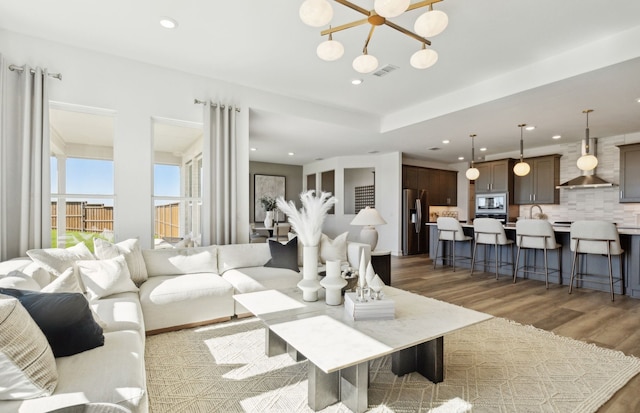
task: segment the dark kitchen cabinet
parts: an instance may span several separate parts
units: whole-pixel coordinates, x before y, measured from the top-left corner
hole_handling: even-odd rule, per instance
[[[428,194],[428,201],[429,205],[440,206],[457,206],[457,171],[453,171],[419,167],[406,165],[403,165],[403,189],[415,189],[417,190],[426,189]]]
[[[480,173],[479,177],[475,181],[475,193],[500,192],[512,192],[513,184],[513,175],[512,168],[514,164],[514,159],[504,159],[500,160],[478,163],[474,164]]]
[[[402,170],[403,174],[403,189],[418,189],[418,167],[403,165]]]
[[[560,169],[560,159],[561,155],[555,154],[546,156],[524,159],[530,166],[531,170],[526,176],[520,177],[514,174],[514,204],[559,204],[559,190],[555,187],[559,185]]]
[[[640,202],[640,144],[619,145],[620,153],[620,174],[619,178],[620,186],[620,203]]]

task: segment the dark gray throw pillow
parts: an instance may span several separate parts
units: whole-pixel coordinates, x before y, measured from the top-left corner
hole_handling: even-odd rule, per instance
[[[268,267],[272,267],[289,269],[294,271],[299,272],[298,261],[298,256],[297,237],[293,237],[286,245],[274,240],[269,240],[269,245],[271,256],[272,258],[263,266]]]
[[[5,288],[0,288],[0,294],[16,297],[26,309],[47,338],[55,357],[69,356],[104,345],[104,339],[103,330],[95,321],[86,298],[80,293],[43,293],[31,291]]]

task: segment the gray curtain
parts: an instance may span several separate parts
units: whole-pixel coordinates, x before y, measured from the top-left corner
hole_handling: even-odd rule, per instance
[[[236,108],[230,105],[210,104],[204,104],[204,161],[203,172],[205,183],[203,198],[204,213],[203,222],[203,245],[221,245],[237,243],[237,189]]]
[[[0,161],[0,260],[5,260],[19,256],[24,256],[28,249],[50,247],[51,232],[49,130],[48,73],[46,69],[23,66],[18,70],[11,71],[1,55],[0,58]]]

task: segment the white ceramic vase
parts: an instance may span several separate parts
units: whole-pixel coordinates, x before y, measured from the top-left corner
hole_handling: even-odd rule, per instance
[[[264,224],[265,228],[269,228],[273,227],[274,211],[266,211],[265,214]]]
[[[339,260],[330,260],[326,262],[326,275],[320,283],[326,290],[325,297],[326,304],[336,306],[342,304],[342,288],[347,285],[347,281],[341,277],[341,271],[340,267],[341,263]]]
[[[303,301],[318,301],[318,290],[322,287],[318,279],[318,258],[319,246],[305,246],[303,248],[303,279],[296,285],[303,291]]]

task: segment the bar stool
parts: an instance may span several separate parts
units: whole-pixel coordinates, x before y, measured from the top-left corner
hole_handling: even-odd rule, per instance
[[[557,272],[561,278],[561,245],[556,242],[555,237],[555,233],[552,226],[548,221],[539,219],[525,219],[516,221],[516,243],[518,247],[516,258],[515,269],[513,280],[515,284],[519,269],[525,278],[527,274],[544,274],[545,278],[546,288],[549,289],[548,275],[549,277],[548,258],[548,250],[557,250],[558,268],[550,270],[553,274]],[[543,250],[544,256],[544,272],[539,271],[539,267],[535,263],[536,254],[537,250]],[[526,252],[532,249],[534,250],[534,265],[527,265]],[[525,249],[525,265],[519,267],[520,254],[522,249]]]
[[[464,234],[463,229],[460,223],[456,218],[450,217],[439,217],[437,220],[438,238],[436,242],[436,251],[434,261],[434,270],[436,267],[438,257],[442,258],[443,264],[444,266],[445,258],[452,263],[454,273],[455,271],[455,264],[456,260],[471,260],[469,256],[456,257],[456,242],[469,242],[470,250],[471,253],[471,241],[473,238]],[[448,255],[438,256],[440,241],[449,241],[451,247]]]
[[[476,218],[473,223],[474,229],[474,244],[470,275],[473,275],[475,265],[477,248],[478,244],[482,244],[484,249],[484,265],[490,264],[494,263],[497,280],[499,276],[498,273],[499,268],[506,266],[512,266],[512,276],[514,271],[513,248],[514,241],[507,238],[501,221],[493,218]],[[510,246],[511,262],[502,261],[499,257],[498,249],[505,246]],[[495,252],[495,261],[487,261],[486,247],[493,245]]]
[[[569,290],[569,294],[572,294],[573,281],[576,280],[576,288],[578,288],[577,282],[589,276],[597,276],[580,270],[579,254],[594,254],[607,256],[608,264],[608,272],[611,301],[614,301],[614,297],[613,286],[614,282],[620,282],[623,295],[625,290],[622,260],[622,255],[624,251],[621,247],[619,236],[616,226],[612,223],[603,221],[576,221],[571,226],[570,232],[571,240],[570,248],[573,253],[571,276]],[[612,262],[612,255],[618,255],[620,267],[619,272],[619,278],[613,279]],[[603,283],[607,283],[600,281],[594,281],[590,278],[589,281]]]

